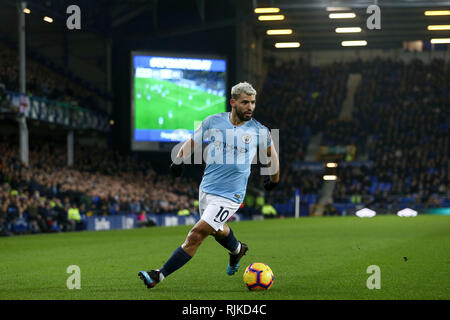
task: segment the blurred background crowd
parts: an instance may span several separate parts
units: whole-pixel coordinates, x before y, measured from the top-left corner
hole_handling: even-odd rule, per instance
[[[428,64],[418,60],[408,62],[383,59],[337,63],[316,67],[301,59],[277,63],[269,58],[267,79],[257,97],[256,119],[270,128],[279,128],[279,142],[281,170],[281,184],[271,193],[264,196],[265,201],[278,205],[288,204],[292,207],[296,188],[303,195],[302,200],[315,205],[323,183],[322,175],[313,171],[296,169],[296,164],[305,160],[308,145],[315,134],[322,133],[321,145],[330,147],[352,145],[356,147],[356,157],[349,160],[361,160],[358,165],[338,166],[338,178],[331,202],[327,204],[326,214],[343,214],[338,205],[349,204],[368,206],[388,213],[404,205],[422,207],[438,207],[449,202],[448,186],[450,174],[448,156],[449,137],[450,77],[449,66],[444,61],[434,60]],[[30,143],[30,163],[28,167],[19,161],[18,136],[1,135],[0,143],[0,233],[42,232],[82,230],[88,217],[132,213],[140,216],[148,214],[177,213],[186,209],[190,215],[198,212],[198,177],[188,175],[175,179],[169,175],[167,169],[153,169],[151,162],[132,155],[76,144],[74,166],[67,166],[66,145],[48,139]],[[27,65],[27,88],[31,94],[96,108],[94,94],[78,87],[72,82],[31,60]],[[2,47],[0,51],[0,83],[8,90],[17,90],[17,70],[14,53],[10,48]],[[346,93],[346,82],[349,74],[356,71],[363,76],[356,93],[351,119],[338,119]],[[254,200],[254,193],[250,191],[240,211],[260,214],[261,204]],[[249,182],[249,188],[262,189],[263,179],[257,170],[253,170]]]
[[[195,212],[194,200],[198,192],[194,180],[188,177],[174,178],[167,174],[156,174],[149,163],[133,159],[131,156],[122,156],[116,152],[103,150],[93,147],[80,147],[76,149],[75,165],[71,167],[66,166],[66,150],[64,145],[41,142],[30,145],[30,166],[25,166],[19,161],[17,144],[2,140],[0,144],[0,177],[3,192],[0,199],[1,213],[0,220],[7,224],[4,229],[10,231],[17,218],[29,218],[29,209],[34,206],[41,207],[38,216],[52,226],[55,214],[51,211],[57,207],[63,212],[62,216],[68,217],[72,208],[78,225],[82,229],[82,220],[88,217],[131,213],[135,214],[148,213],[176,213],[183,209],[188,209],[191,214]],[[40,231],[53,229],[39,226]],[[54,229],[60,229],[56,225]]]
[[[449,201],[448,189],[450,176],[448,156],[449,137],[450,79],[449,66],[444,61],[436,59],[427,64],[419,60],[409,62],[375,59],[369,62],[359,63],[363,81],[356,92],[354,113],[352,123],[341,128],[346,140],[364,146],[357,149],[366,153],[371,165],[357,168],[351,166],[341,170],[339,174],[340,181],[335,191],[335,201],[362,201],[375,207],[390,208],[394,205],[405,204],[414,204],[418,207],[440,207]]]

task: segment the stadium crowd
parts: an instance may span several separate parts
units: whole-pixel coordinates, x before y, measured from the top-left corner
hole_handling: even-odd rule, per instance
[[[435,60],[428,64],[415,60],[408,62],[378,59],[367,62],[335,63],[317,68],[302,59],[276,63],[273,59],[268,61],[268,76],[259,95],[255,118],[271,129],[280,128],[279,135],[281,174],[280,184],[267,198],[270,203],[282,203],[293,198],[297,187],[302,194],[314,196],[303,201],[317,202],[322,183],[321,175],[308,170],[296,170],[295,164],[304,161],[308,143],[313,135],[322,131],[324,145],[332,146],[354,144],[357,148],[358,163],[350,162],[338,168],[339,179],[333,194],[333,202],[327,208],[327,212],[338,212],[333,205],[344,204],[368,206],[389,212],[403,205],[434,207],[449,202],[448,140],[450,95],[448,88],[450,81],[449,67],[443,61]],[[77,146],[73,168],[66,165],[66,147],[55,143],[30,143],[30,163],[28,167],[18,160],[18,145],[6,136],[0,140],[0,232],[42,232],[83,229],[86,217],[98,215],[111,215],[128,212],[140,215],[150,213],[175,213],[187,209],[191,214],[197,210],[198,186],[199,181],[187,176],[175,179],[166,172],[158,172],[147,162],[112,151],[98,152],[97,148]],[[69,101],[76,95],[65,82],[30,62],[27,81],[30,92],[50,98]],[[346,92],[346,80],[349,72],[362,72],[363,81],[356,93],[352,119],[337,121]],[[8,89],[16,90],[17,71],[11,62],[14,57],[9,50],[0,50],[0,83],[4,83]],[[248,186],[261,189],[264,178],[253,168]],[[21,221],[28,221],[29,225],[25,231],[21,227]]]
[[[81,146],[76,149],[75,165],[71,167],[66,166],[66,150],[64,146],[47,143],[36,143],[31,146],[29,155],[30,163],[28,167],[18,160],[18,145],[2,141],[0,145],[0,183],[2,183],[2,194],[0,198],[0,229],[3,221],[3,231],[10,233],[17,219],[29,218],[34,207],[40,208],[37,213],[39,224],[33,224],[37,233],[52,230],[55,220],[62,230],[70,230],[74,227],[61,217],[69,218],[72,208],[78,222],[75,227],[82,228],[82,218],[93,216],[126,213],[140,214],[144,213],[178,213],[179,210],[188,209],[190,213],[194,213],[196,209],[194,201],[197,197],[197,184],[190,177],[172,178],[166,173],[156,173],[147,162],[139,161],[129,156],[122,156],[116,152],[98,152],[98,148]],[[60,215],[54,214],[55,209],[60,209]]]
[[[279,129],[279,143],[281,172],[280,185],[270,194],[274,201],[284,201],[294,196],[296,187],[300,187],[302,194],[316,194],[321,186],[321,178],[308,171],[295,170],[294,163],[304,161],[308,144],[312,135],[320,132],[328,121],[338,117],[342,103],[345,97],[346,89],[346,79],[350,68],[345,63],[334,63],[320,68],[311,66],[306,60],[302,59],[277,62],[273,58],[266,61],[268,68],[268,74],[262,90],[258,95],[255,117],[259,121],[271,129]],[[261,185],[264,178],[253,172],[250,182],[256,185]]]
[[[448,158],[450,93],[448,85],[450,81],[450,72],[448,64],[441,60],[433,60],[428,65],[417,59],[409,62],[376,59],[369,62],[364,62],[364,67],[360,69],[363,76],[363,80],[355,98],[354,122],[359,123],[356,134],[354,128],[347,129],[344,141],[349,142],[348,138],[356,138],[359,144],[365,144],[369,137],[371,142],[367,144],[367,150],[361,149],[367,154],[370,165],[358,167],[350,166],[339,171],[340,180],[334,194],[336,202],[363,203],[388,212],[410,204],[419,207],[436,207],[449,202],[448,189],[450,175]]]
[[[321,187],[321,172],[314,173],[308,170],[295,171],[292,164],[304,161],[304,157],[310,137],[319,132],[323,132],[321,145],[331,147],[352,145],[356,147],[357,159],[351,158],[342,161],[361,160],[353,165],[351,161],[338,169],[339,179],[333,194],[334,204],[350,203],[361,206],[370,206],[386,213],[405,206],[434,207],[449,203],[448,190],[448,139],[450,95],[448,85],[450,78],[449,66],[443,60],[434,60],[429,64],[416,59],[409,62],[378,58],[370,61],[357,60],[349,63],[336,63],[315,69],[301,59],[275,65],[274,61],[270,61],[268,74],[263,91],[258,101],[258,118],[272,128],[280,128],[280,143],[282,171],[282,186],[273,194],[278,194],[280,200],[293,198],[295,186],[304,194],[318,193]],[[345,93],[346,77],[353,72],[361,73],[363,80],[356,93],[352,119],[338,120]]]

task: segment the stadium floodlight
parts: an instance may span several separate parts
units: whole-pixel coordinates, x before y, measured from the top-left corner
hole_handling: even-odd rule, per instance
[[[347,7],[328,7],[327,6],[326,11],[330,12],[331,11],[350,11],[351,9]]]
[[[334,168],[338,167],[338,164],[334,162],[328,162],[330,163],[326,163],[326,167],[329,168]]]
[[[405,208],[397,212],[397,216],[402,217],[414,217],[418,215],[418,212],[414,210],[409,208]]]
[[[450,44],[450,38],[434,38],[429,41],[433,44]]]
[[[278,48],[296,48],[300,47],[300,42],[277,42],[279,43],[275,43],[275,47]]]
[[[46,16],[42,19],[45,21],[49,23],[52,23],[53,21],[54,20],[50,17]]]
[[[426,16],[435,16],[450,15],[450,10],[427,10],[429,11],[425,11],[424,14]]]
[[[338,27],[340,28],[336,28],[335,31],[337,33],[357,33],[362,31],[363,30],[359,27]]]
[[[365,46],[367,45],[367,41],[363,40],[356,40],[352,41],[342,41],[341,44],[343,46]]]
[[[356,14],[354,13],[330,13],[329,16],[330,19],[346,19],[355,18],[356,16]]]
[[[283,15],[262,15],[258,17],[259,22],[260,21],[269,21],[284,20],[285,18],[285,16]]]
[[[293,33],[292,29],[270,29],[272,30],[267,30],[266,33],[268,35],[289,35]]]
[[[255,7],[254,12],[258,14],[277,13],[281,11],[280,10],[279,8],[270,7],[268,8],[256,8]]]
[[[335,175],[324,175],[323,178],[323,180],[328,181],[335,181],[337,180],[337,176]]]
[[[31,13],[31,10],[28,8],[24,8],[23,11],[24,13],[29,14]]]
[[[427,30],[433,31],[442,30],[450,30],[450,25],[429,25],[427,28]]]
[[[377,213],[373,210],[367,208],[363,208],[363,209],[356,211],[355,215],[361,218],[370,218],[375,216],[376,214]]]

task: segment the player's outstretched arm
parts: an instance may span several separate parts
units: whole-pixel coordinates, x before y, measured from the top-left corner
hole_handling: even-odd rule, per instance
[[[177,154],[176,158],[172,160],[172,164],[170,166],[171,173],[176,177],[182,176],[181,175],[184,167],[184,163],[188,161],[185,161],[190,158],[193,149],[195,144],[193,139],[190,139],[183,143],[183,144]]]
[[[264,185],[265,190],[269,191],[274,189],[279,182],[280,171],[278,154],[275,148],[273,142],[267,149],[267,156],[270,157],[269,170],[270,174],[268,180],[267,178],[265,182]]]
[[[194,141],[193,139],[189,139],[184,143],[183,144],[179,151],[177,155],[177,158],[181,158],[183,161],[184,162],[190,157],[193,151],[194,147]]]

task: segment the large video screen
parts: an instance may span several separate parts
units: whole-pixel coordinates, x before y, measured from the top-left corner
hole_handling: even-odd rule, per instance
[[[145,142],[176,142],[186,140],[190,138],[195,128],[209,115],[226,111],[226,78],[227,64],[225,59],[215,59],[204,57],[200,57],[153,54],[145,54],[133,52],[132,57],[133,70],[132,75],[132,140],[132,150],[145,150],[150,145]]]

